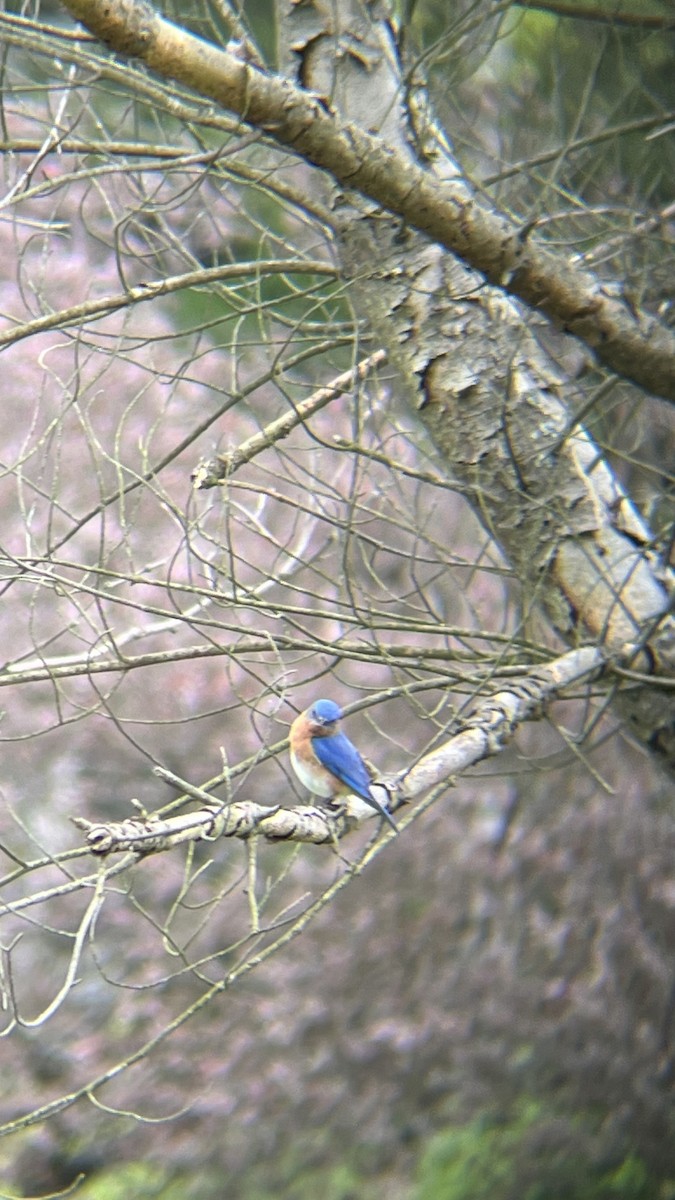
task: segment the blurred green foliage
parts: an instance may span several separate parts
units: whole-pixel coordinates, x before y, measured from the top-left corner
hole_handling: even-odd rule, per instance
[[[78,1188],[76,1193],[81,1200],[126,1200],[130,1197],[135,1197],[139,1200],[185,1200],[190,1194],[185,1185],[185,1180],[170,1170],[151,1163],[133,1162],[128,1164],[118,1165],[95,1174]]]
[[[557,1117],[533,1100],[522,1105],[511,1121],[487,1115],[436,1134],[423,1146],[416,1184],[410,1192],[399,1175],[396,1192],[413,1200],[674,1200],[675,1182],[655,1181],[640,1158],[629,1151],[621,1160],[595,1162],[589,1149],[589,1129],[580,1117],[575,1123]],[[345,1161],[309,1169],[297,1156],[292,1145],[274,1164],[274,1189],[269,1188],[270,1164],[264,1163],[224,1182],[211,1171],[205,1176],[181,1176],[154,1163],[134,1162],[97,1172],[79,1186],[77,1194],[82,1200],[125,1200],[130,1195],[142,1200],[204,1200],[225,1194],[252,1200],[269,1200],[281,1194],[288,1200],[350,1200],[381,1196],[393,1186]],[[347,1155],[359,1146],[344,1149]]]
[[[115,1166],[94,1174],[79,1186],[76,1193],[80,1200],[127,1200],[132,1197],[136,1200],[207,1200],[231,1196],[244,1197],[248,1200],[275,1200],[280,1194],[293,1200],[316,1200],[317,1195],[323,1200],[352,1200],[357,1196],[365,1196],[363,1181],[353,1169],[345,1164],[310,1171],[300,1168],[298,1174],[287,1178],[282,1194],[277,1185],[270,1191],[255,1169],[243,1177],[221,1178],[213,1171],[196,1175],[179,1174],[155,1163],[135,1161],[128,1164]],[[283,1179],[283,1170],[278,1173]]]
[[[619,1162],[596,1163],[585,1148],[586,1133],[580,1120],[572,1124],[553,1117],[535,1102],[526,1102],[511,1122],[482,1117],[464,1125],[449,1129],[433,1137],[422,1157],[414,1200],[655,1200],[665,1194],[654,1179],[650,1179],[642,1161],[630,1152]]]
[[[669,203],[675,169],[675,139],[659,132],[660,121],[665,129],[675,112],[675,72],[672,68],[675,43],[672,6],[656,0],[600,0],[564,6],[562,14],[514,4],[502,8],[487,0],[454,0],[450,5],[434,0],[403,0],[396,6],[409,43],[417,48],[420,63],[430,74],[435,101],[443,121],[459,145],[465,140],[460,128],[463,113],[467,120],[467,147],[474,143],[477,124],[491,121],[505,161],[517,162],[552,146],[560,146],[565,165],[555,164],[556,180],[591,204],[621,194],[622,203],[646,201],[654,205]],[[565,142],[595,139],[570,153]],[[596,141],[596,133],[609,131],[606,140]],[[484,117],[478,117],[487,96]],[[620,24],[622,15],[634,23]]]
[[[672,31],[630,28],[618,25],[560,18],[545,12],[521,11],[514,19],[510,40],[510,64],[504,79],[528,107],[526,123],[563,141],[595,135],[600,129],[616,130],[616,134],[592,145],[568,160],[569,185],[576,185],[586,200],[595,202],[620,193],[623,201],[643,199],[655,205],[669,201],[675,162],[673,138],[658,135],[658,122],[675,111],[674,35]],[[637,123],[654,117],[654,129],[648,130]],[[570,175],[569,166],[573,161],[577,166]]]

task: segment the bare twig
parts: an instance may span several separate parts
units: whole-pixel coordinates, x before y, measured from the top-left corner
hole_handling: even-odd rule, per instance
[[[256,456],[290,434],[293,430],[336,398],[367,378],[372,370],[386,361],[386,351],[379,350],[362,361],[356,367],[337,376],[331,384],[320,388],[305,400],[300,402],[289,412],[269,423],[265,428],[232,451],[198,464],[191,476],[195,490],[211,488],[225,482],[242,466],[248,463]]]

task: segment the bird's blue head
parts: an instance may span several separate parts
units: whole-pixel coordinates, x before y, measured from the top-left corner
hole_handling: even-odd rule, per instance
[[[309,710],[309,715],[310,719],[320,725],[324,726],[332,724],[338,721],[342,718],[342,710],[334,701],[326,699],[320,699],[313,704]]]

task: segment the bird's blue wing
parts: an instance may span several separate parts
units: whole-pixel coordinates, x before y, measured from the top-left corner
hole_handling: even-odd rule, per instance
[[[373,798],[370,792],[370,776],[358,751],[345,734],[339,732],[331,736],[312,738],[312,745],[317,757],[322,765],[355,793],[372,804]]]

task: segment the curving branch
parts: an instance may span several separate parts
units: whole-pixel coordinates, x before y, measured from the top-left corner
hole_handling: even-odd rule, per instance
[[[191,288],[211,286],[215,284],[250,277],[253,272],[258,276],[273,275],[288,275],[293,273],[312,274],[334,278],[336,273],[332,265],[319,261],[306,262],[281,259],[277,260],[257,260],[253,266],[248,263],[226,264],[211,268],[205,268],[127,288],[124,292],[83,302],[14,326],[0,333],[0,349],[28,337],[54,329],[61,329],[104,318],[116,311]]]

